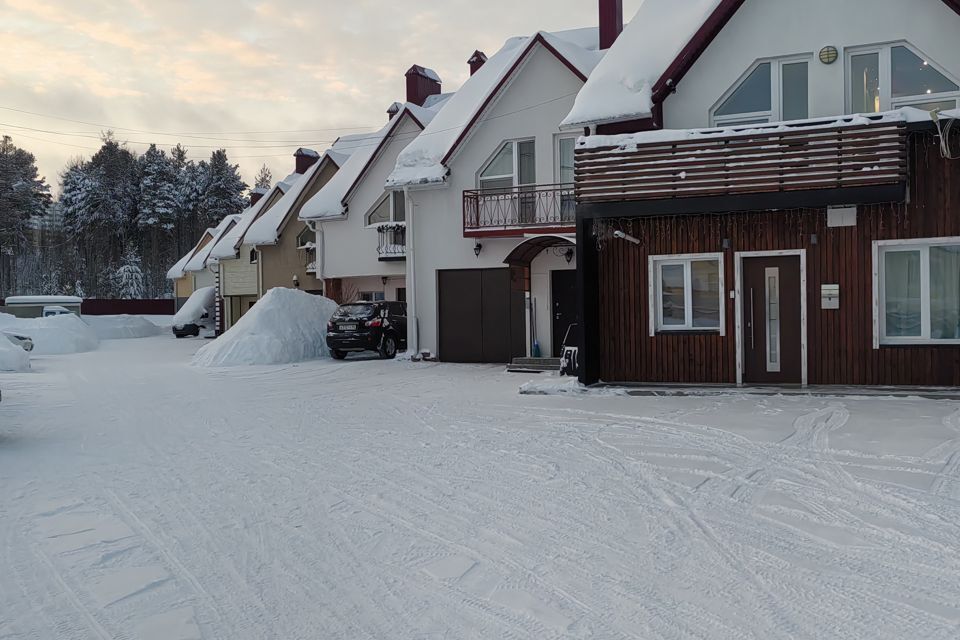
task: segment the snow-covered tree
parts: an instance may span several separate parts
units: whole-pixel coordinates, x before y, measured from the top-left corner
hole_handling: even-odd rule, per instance
[[[255,178],[254,189],[270,189],[273,183],[272,172],[264,163]]]
[[[0,140],[0,296],[7,294],[19,286],[20,281],[17,257],[28,249],[27,234],[33,221],[44,214],[51,201],[48,184],[39,175],[33,154],[14,145],[11,137],[3,136]]]
[[[149,148],[139,159],[140,177],[138,207],[138,223],[141,228],[158,227],[169,232],[174,228],[177,215],[177,178],[173,164],[164,152],[151,143]]]
[[[230,164],[225,151],[221,149],[213,152],[207,170],[207,177],[204,191],[201,197],[199,210],[201,223],[211,228],[220,222],[224,217],[240,213],[246,206],[246,200],[243,194],[247,190],[247,186],[240,177],[238,166]]]
[[[140,257],[132,247],[128,247],[123,256],[121,264],[114,275],[115,293],[122,299],[141,299],[145,297],[145,289],[144,276]]]

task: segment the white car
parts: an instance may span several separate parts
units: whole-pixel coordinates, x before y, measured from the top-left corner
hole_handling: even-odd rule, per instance
[[[42,312],[42,317],[47,317],[59,315],[65,315],[73,313],[66,308],[62,306],[56,305],[50,306],[44,306]]]
[[[31,337],[8,331],[2,331],[3,335],[11,342],[29,352],[33,350],[34,344]]]

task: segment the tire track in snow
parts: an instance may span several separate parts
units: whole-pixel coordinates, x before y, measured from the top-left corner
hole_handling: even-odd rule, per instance
[[[929,452],[926,456],[931,459],[938,459],[942,456],[946,456],[946,461],[931,486],[931,491],[934,495],[946,497],[960,497],[960,407],[952,413],[944,417],[942,422],[945,427],[955,434],[954,438]]]

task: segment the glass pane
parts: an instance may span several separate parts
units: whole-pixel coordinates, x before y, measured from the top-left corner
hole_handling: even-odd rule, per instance
[[[851,56],[851,108],[853,113],[875,113],[880,111],[879,72],[879,53],[870,53]]]
[[[492,190],[503,189],[510,190],[513,186],[513,181],[512,176],[508,178],[493,178],[487,179],[481,178],[480,185],[481,190]]]
[[[561,138],[559,141],[559,180],[561,184],[574,184],[574,174],[575,138]]]
[[[685,326],[684,275],[684,265],[661,265],[662,313],[662,325],[667,326]]]
[[[768,351],[767,356],[768,364],[775,365],[779,363],[780,329],[779,306],[779,290],[778,275],[768,275],[767,280],[767,290],[766,294],[767,306],[767,331]],[[771,269],[766,270],[769,273]]]
[[[692,305],[693,327],[698,328],[720,328],[720,274],[718,261],[693,261],[691,265]]]
[[[393,192],[394,212],[393,220],[396,222],[405,222],[405,198],[403,193],[397,192]]]
[[[938,93],[944,93],[958,91],[960,87],[931,66],[928,62],[904,46],[893,46],[891,50],[892,82],[892,94],[893,98]]]
[[[508,142],[504,144],[490,163],[481,173],[481,177],[496,176],[513,176],[513,143]]]
[[[524,141],[518,143],[518,153],[519,157],[518,168],[519,173],[518,180],[518,184],[536,184],[535,141]]]
[[[389,197],[384,199],[368,216],[367,223],[371,225],[386,222],[390,222],[390,200]]]
[[[772,95],[771,86],[770,63],[762,63],[745,79],[735,91],[717,110],[714,114],[719,116],[746,113],[768,111],[772,108],[771,103]]]
[[[902,105],[916,108],[925,111],[933,111],[937,109],[942,111],[955,109],[957,105],[957,100],[949,100],[947,101],[939,101],[910,104]]]
[[[931,339],[960,339],[960,246],[936,246],[930,248],[930,293]]]
[[[784,120],[794,120],[805,119],[809,117],[808,104],[808,66],[807,62],[785,64],[781,65],[782,87],[782,116]]]
[[[886,329],[886,337],[921,337],[921,296],[920,251],[904,251],[900,252],[886,252],[884,277],[885,289],[884,294]]]

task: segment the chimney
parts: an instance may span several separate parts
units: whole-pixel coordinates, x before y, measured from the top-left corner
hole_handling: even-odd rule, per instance
[[[387,111],[388,117],[388,121],[393,119],[394,115],[395,117],[403,107],[402,103],[397,102],[393,102]]]
[[[475,74],[484,64],[488,59],[485,53],[478,50],[476,50],[468,61],[471,76]]]
[[[433,70],[422,67],[418,65],[413,65],[406,73],[407,102],[422,106],[428,97],[432,95],[436,95],[441,93],[441,81],[438,75]]]
[[[254,188],[250,193],[250,208],[256,205],[258,201],[262,199],[266,194],[268,190],[261,188]]]
[[[612,46],[623,29],[623,19],[622,0],[599,0],[599,49],[604,50],[608,49]]]
[[[317,152],[311,149],[301,148],[294,153],[295,161],[295,172],[298,174],[303,174],[319,160],[320,156]]]

